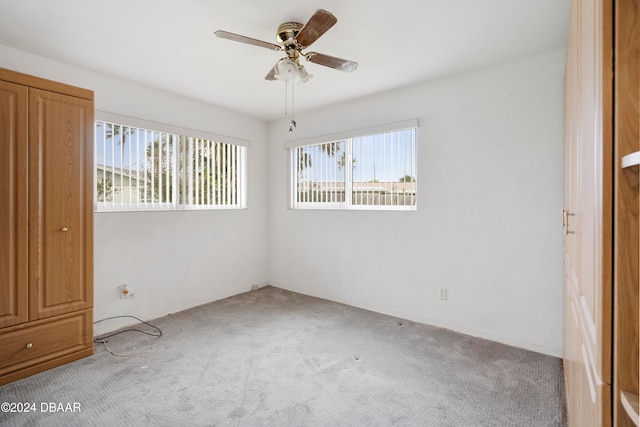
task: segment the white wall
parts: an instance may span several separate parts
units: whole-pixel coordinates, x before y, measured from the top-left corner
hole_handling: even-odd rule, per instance
[[[563,76],[565,51],[557,52],[358,100],[306,114],[298,114],[296,133],[288,134],[286,118],[269,124],[270,164],[270,230],[269,279],[274,285],[295,291],[436,325],[557,356],[562,352],[562,234],[558,221],[563,199]],[[286,141],[398,121],[418,117],[418,212],[340,211],[296,211],[287,209],[287,155],[282,143]],[[448,301],[437,300],[437,287],[448,287]]]
[[[124,213],[98,213],[95,217],[95,319],[124,314],[149,319],[248,290],[253,283],[269,283],[292,290],[448,328],[558,356],[562,348],[562,241],[558,219],[563,193],[562,92],[564,51],[558,52],[297,115],[298,128],[290,135],[285,118],[269,124],[223,109],[5,47],[0,45],[0,66],[95,90],[98,110],[251,140],[249,159],[249,210],[235,211]],[[286,206],[287,164],[283,141],[398,121],[419,117],[418,148],[419,207],[417,212],[331,211],[291,211]],[[118,298],[117,285],[127,283],[136,297],[123,301]],[[448,287],[449,301],[437,301],[437,287]],[[114,322],[95,330],[113,329]]]
[[[99,110],[249,140],[252,145],[248,152],[248,209],[240,211],[139,212],[129,213],[95,213],[95,320],[118,315],[133,315],[147,320],[249,290],[252,284],[261,284],[265,280],[267,268],[267,169],[266,124],[261,121],[233,112],[133,83],[33,55],[0,45],[0,67],[6,68],[90,89],[95,91],[95,108]],[[118,285],[127,283],[135,298],[119,300]],[[97,325],[97,333],[113,329],[122,323],[111,321]]]

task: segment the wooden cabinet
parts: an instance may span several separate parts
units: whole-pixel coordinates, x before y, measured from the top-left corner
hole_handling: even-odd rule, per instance
[[[93,354],[92,310],[93,306],[93,92],[0,68],[0,385],[85,356]]]
[[[638,337],[640,321],[639,314],[639,201],[640,121],[639,110],[640,84],[640,43],[638,19],[640,0],[573,0],[565,79],[565,208],[563,215],[565,242],[564,362],[569,426],[638,426],[639,364]]]

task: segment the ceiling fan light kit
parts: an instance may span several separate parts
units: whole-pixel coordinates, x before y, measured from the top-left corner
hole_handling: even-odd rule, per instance
[[[275,79],[287,82],[293,82],[298,81],[301,83],[307,83],[313,76],[306,71],[305,68],[296,61],[289,58],[283,58],[275,65],[274,74]]]
[[[304,57],[310,62],[345,72],[353,72],[359,65],[355,62],[315,52],[302,52],[307,48],[335,24],[337,20],[334,15],[325,10],[318,9],[305,25],[295,22],[285,22],[278,27],[276,38],[279,44],[271,43],[221,30],[214,32],[217,37],[265,48],[276,51],[283,51],[288,55],[278,61],[265,77],[266,80],[277,80],[284,81],[286,86],[295,82],[304,83],[308,82],[312,77],[299,62],[300,55]],[[288,131],[292,131],[295,126],[294,120]],[[293,104],[293,89],[292,91],[292,106]]]

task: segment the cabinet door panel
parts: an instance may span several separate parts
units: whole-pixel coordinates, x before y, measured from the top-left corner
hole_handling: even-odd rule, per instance
[[[610,137],[604,129],[609,129],[610,116],[605,120],[604,111],[608,108],[604,101],[605,86],[604,67],[611,67],[609,53],[604,47],[604,14],[602,2],[598,0],[582,0],[579,12],[581,23],[579,27],[580,75],[579,85],[580,112],[577,118],[580,135],[578,156],[579,160],[578,180],[579,202],[577,216],[580,245],[580,304],[585,344],[594,358],[594,367],[599,378],[605,383],[611,383],[611,281],[611,264],[603,260],[611,258],[611,236],[609,231],[612,218],[611,189],[612,181],[612,147]]]
[[[612,18],[610,5],[602,0],[572,0],[571,28],[568,48],[565,81],[565,179],[565,208],[568,212],[565,218],[565,296],[568,300],[565,304],[565,346],[564,360],[570,368],[566,371],[570,425],[581,427],[591,425],[606,426],[611,424],[611,399],[609,393],[612,380],[612,309],[612,206],[613,168],[611,93],[611,26]]]
[[[28,88],[17,84],[0,81],[0,328],[28,321],[27,242],[27,148]]]
[[[89,101],[55,93],[30,88],[30,162],[32,167],[29,174],[30,214],[30,319],[34,320],[92,307],[93,294],[93,223],[92,219],[93,171],[93,104]]]

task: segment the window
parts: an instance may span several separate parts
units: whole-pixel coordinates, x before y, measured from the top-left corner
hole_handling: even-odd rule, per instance
[[[381,126],[375,128],[308,140],[287,142],[285,146],[290,150],[291,179],[290,204],[293,209],[371,209],[394,210],[416,210],[417,175],[416,166],[416,139],[417,119],[404,122]]]
[[[177,133],[119,124],[103,120],[95,120],[96,207],[98,211],[244,208],[246,204],[245,195],[245,184],[246,146],[199,137],[186,135],[189,131]]]

